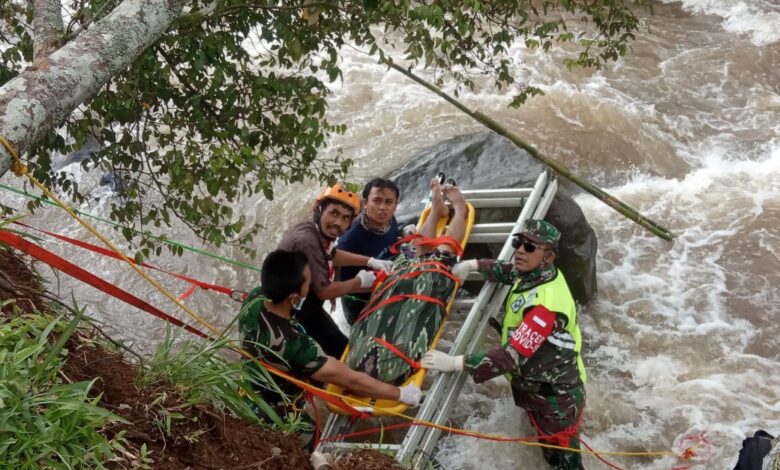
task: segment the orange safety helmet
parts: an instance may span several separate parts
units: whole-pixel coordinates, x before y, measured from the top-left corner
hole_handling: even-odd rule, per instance
[[[330,187],[323,188],[320,192],[315,203],[315,207],[319,206],[326,200],[332,200],[343,204],[353,209],[354,215],[357,216],[360,211],[360,201],[357,194],[344,188],[340,183],[337,183]]]

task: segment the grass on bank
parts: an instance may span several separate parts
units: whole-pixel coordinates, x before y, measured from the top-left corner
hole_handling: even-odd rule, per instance
[[[258,367],[246,367],[245,361],[238,358],[237,354],[232,351],[232,340],[223,337],[211,342],[205,342],[201,340],[179,340],[180,330],[173,330],[168,324],[164,338],[136,383],[140,387],[145,387],[161,381],[176,384],[180,389],[182,398],[190,404],[207,403],[222,412],[229,411],[248,422],[262,424],[254,409],[260,410],[277,429],[287,432],[306,431],[307,423],[302,419],[300,414],[281,416],[253,390],[253,386],[281,392],[274,378],[266,369]]]
[[[94,380],[67,384],[59,374],[65,357],[64,344],[77,328],[80,316],[66,322],[61,317],[28,314],[8,319],[0,324],[0,468],[36,469],[48,467],[95,468],[95,463],[110,460],[121,448],[121,435],[109,441],[99,432],[103,427],[116,422],[123,422],[122,418],[99,406],[99,397],[89,397]],[[53,345],[50,338],[57,338]]]
[[[90,336],[91,331],[103,331],[84,315],[84,309],[67,305],[41,287],[47,282],[31,267],[23,262],[13,268],[0,266],[6,297],[9,292],[16,298],[22,288],[24,296],[39,299],[34,303],[28,298],[0,300],[0,390],[0,468],[36,469],[41,468],[101,468],[110,460],[129,455],[122,431],[108,440],[102,432],[110,426],[129,422],[99,405],[101,396],[94,393],[95,379],[73,383],[61,371],[68,354],[66,343],[80,328],[79,342]],[[184,417],[182,413],[187,407],[206,404],[222,413],[229,412],[250,423],[260,423],[254,410],[266,414],[276,429],[287,432],[305,430],[306,425],[298,415],[282,418],[252,390],[251,384],[274,390],[280,390],[270,373],[261,367],[246,368],[236,355],[228,350],[229,341],[223,337],[214,342],[178,340],[179,330],[172,331],[169,325],[166,336],[150,360],[139,361],[138,387],[166,383],[173,385],[183,402],[174,409],[165,409],[166,396],[158,396],[154,404],[160,430],[170,434],[173,422]],[[136,353],[109,338],[97,345],[111,352],[118,345],[138,357]],[[143,446],[134,461],[148,467],[150,461]],[[8,248],[0,246],[9,259],[22,259]],[[8,230],[11,219],[1,219],[0,228]],[[24,237],[28,234],[10,230]]]
[[[105,463],[128,455],[129,447],[121,432],[109,440],[102,432],[106,427],[129,422],[99,405],[101,397],[90,394],[96,379],[71,383],[61,370],[68,354],[65,344],[78,330],[89,331],[90,323],[82,320],[83,310],[69,307],[71,318],[40,313],[26,314],[19,311],[0,320],[0,468],[36,469],[43,468],[104,468]],[[186,419],[186,408],[207,405],[221,413],[231,413],[251,423],[262,424],[252,408],[267,410],[277,429],[287,432],[303,430],[306,425],[297,417],[285,419],[276,415],[271,407],[252,391],[248,384],[253,381],[275,389],[275,382],[267,371],[244,367],[228,349],[229,341],[223,338],[213,342],[177,340],[178,332],[168,328],[165,338],[137,376],[136,385],[140,388],[161,384],[173,385],[178,395],[176,408],[166,408],[166,396],[164,391],[150,404],[150,413],[158,429],[166,435],[171,436],[177,420]],[[148,469],[153,462],[142,447],[132,460]],[[100,346],[112,351],[114,344],[98,341]],[[200,438],[200,432],[184,437],[193,442]]]

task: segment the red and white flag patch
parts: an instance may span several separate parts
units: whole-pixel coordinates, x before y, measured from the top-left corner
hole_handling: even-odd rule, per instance
[[[537,305],[530,309],[525,315],[523,321],[511,336],[510,341],[511,346],[515,349],[523,356],[527,358],[533,355],[550,335],[553,331],[556,314],[543,306]]]

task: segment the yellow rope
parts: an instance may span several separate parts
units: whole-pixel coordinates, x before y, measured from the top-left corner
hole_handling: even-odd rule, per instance
[[[27,173],[27,167],[21,160],[18,154],[9,141],[2,136],[0,136],[0,141],[8,152],[12,158],[13,162],[12,163],[11,169],[16,176],[21,177]]]
[[[70,215],[74,219],[113,251],[138,274],[161,292],[196,321],[217,336],[223,335],[219,330],[185,305],[125,256],[115,245],[102,235],[93,227],[82,219],[30,173],[27,167],[21,160],[17,152],[4,137],[0,135],[0,141],[14,160],[12,168],[16,176],[25,176],[47,196]],[[679,458],[683,456],[671,451],[637,452],[625,452],[593,451],[578,449],[574,449],[536,442],[529,442],[519,441],[518,443],[530,446],[564,450],[585,454],[646,457],[653,456],[675,456]],[[475,437],[482,437],[490,439],[506,439],[506,436],[474,432],[459,428],[442,425],[412,417],[399,412],[386,411],[390,414],[409,421],[447,432],[457,433],[464,432]],[[280,371],[270,371],[304,389],[310,388],[341,399],[345,401],[371,407],[370,403],[365,402],[317,387]],[[228,339],[230,349],[250,360],[257,360],[253,355],[235,344],[232,339]]]

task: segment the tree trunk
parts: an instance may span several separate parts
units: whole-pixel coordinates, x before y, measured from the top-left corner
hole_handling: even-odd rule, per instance
[[[0,88],[0,135],[10,141],[20,155],[24,153],[48,132],[60,126],[75,108],[93,95],[116,74],[131,64],[136,57],[157,40],[182,13],[183,0],[126,0],[107,16],[51,55],[39,58],[19,75]],[[4,147],[0,144],[0,177],[11,168],[12,159]]]
[[[34,44],[33,45],[33,59],[36,60],[56,50],[62,42],[64,33],[63,26],[63,21],[61,11],[61,5],[59,0],[33,0],[33,12],[34,14],[32,23]]]

